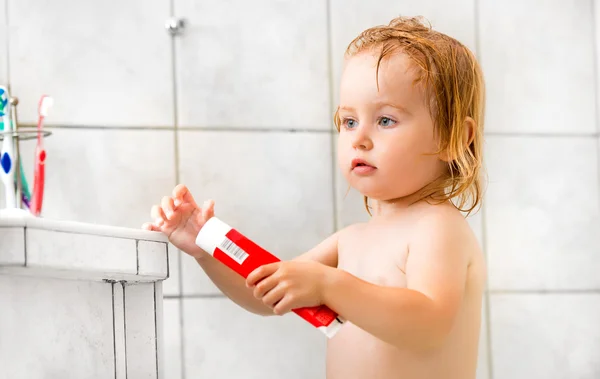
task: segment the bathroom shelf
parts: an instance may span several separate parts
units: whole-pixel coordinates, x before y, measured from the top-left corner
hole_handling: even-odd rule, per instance
[[[1,378],[145,378],[160,379],[164,377],[163,344],[162,283],[168,276],[168,241],[160,233],[119,227],[37,218],[17,209],[0,210],[0,337],[0,356]]]

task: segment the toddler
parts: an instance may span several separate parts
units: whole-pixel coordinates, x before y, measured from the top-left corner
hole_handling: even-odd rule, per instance
[[[418,19],[399,17],[386,25],[367,29],[351,43],[346,51],[341,82],[339,104],[334,120],[338,131],[338,164],[349,184],[363,194],[371,221],[346,227],[295,259],[262,266],[244,279],[195,245],[195,238],[206,221],[214,215],[214,202],[208,201],[199,207],[185,186],[180,185],[151,210],[155,222],[145,224],[144,228],[165,233],[173,244],[196,259],[201,267],[224,294],[248,311],[261,315],[282,315],[296,308],[325,304],[347,321],[337,335],[327,342],[327,379],[475,379],[485,274],[485,263],[479,245],[462,212],[469,213],[480,205],[482,190],[480,175],[483,131],[484,87],[481,70],[472,52],[455,39],[433,30]]]

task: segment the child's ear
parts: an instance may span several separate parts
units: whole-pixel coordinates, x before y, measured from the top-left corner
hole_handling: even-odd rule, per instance
[[[461,142],[463,143],[463,149],[467,150],[472,143],[475,137],[475,129],[476,125],[474,120],[470,117],[466,117],[463,124],[463,137]],[[449,148],[439,154],[440,159],[445,162],[449,162],[457,158],[452,156],[450,149]]]
[[[463,125],[465,134],[464,136],[465,146],[463,147],[467,148],[472,144],[475,137],[475,132],[476,124],[474,120],[470,117],[466,117]]]

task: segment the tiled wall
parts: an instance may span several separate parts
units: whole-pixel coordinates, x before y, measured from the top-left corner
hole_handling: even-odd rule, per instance
[[[470,220],[486,252],[489,264],[489,290],[485,308],[478,379],[557,378],[574,377],[589,379],[600,377],[600,279],[600,203],[597,115],[597,40],[594,23],[599,8],[592,1],[492,0],[422,1],[396,0],[358,1],[324,0],[288,1],[146,0],[87,2],[71,0],[0,0],[0,81],[9,83],[14,94],[20,98],[20,122],[34,124],[38,97],[47,92],[56,98],[48,120],[54,134],[46,141],[48,153],[46,217],[137,227],[149,218],[149,209],[179,181],[188,184],[199,199],[216,198],[217,214],[284,259],[299,254],[341,226],[366,218],[359,195],[348,190],[332,161],[335,145],[331,117],[335,102],[342,53],[347,43],[363,28],[385,22],[398,14],[424,14],[437,28],[462,40],[479,55],[487,79],[486,162],[490,182],[484,209]],[[221,296],[193,260],[172,248],[170,279],[165,282],[165,333],[168,378],[323,378],[325,340],[294,316],[266,320],[246,313]],[[188,25],[182,36],[171,38],[162,25],[172,15],[186,18]],[[33,143],[23,143],[24,161],[31,177]]]

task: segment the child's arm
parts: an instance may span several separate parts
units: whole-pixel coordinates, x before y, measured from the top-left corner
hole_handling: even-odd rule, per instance
[[[337,270],[332,277],[331,285],[324,287],[324,303],[355,324],[379,338],[397,346],[407,346],[425,348],[435,346],[443,342],[453,326],[453,321],[463,298],[469,261],[468,249],[465,249],[464,240],[471,240],[464,233],[460,224],[452,223],[441,217],[434,217],[421,223],[410,246],[406,266],[407,288],[384,287],[369,283],[349,274]]]
[[[267,306],[259,299],[254,296],[253,290],[247,287],[245,283],[245,279],[207,253],[203,253],[201,257],[195,258],[210,279],[223,293],[240,306],[253,313],[266,316],[274,315],[272,307]],[[328,266],[337,267],[337,247],[339,232],[332,235],[307,252],[295,258],[294,261],[313,261]]]
[[[170,242],[182,251],[195,258],[211,280],[223,293],[236,303],[251,312],[262,315],[273,315],[273,310],[253,295],[253,291],[245,286],[245,279],[214,258],[195,244],[195,240],[200,230],[209,219],[214,216],[214,201],[206,201],[201,208],[196,202],[186,185],[180,184],[173,191],[172,196],[164,196],[160,204],[152,206],[151,215],[155,221],[146,223],[142,226],[144,229],[161,232],[168,236]],[[337,250],[338,232],[296,259],[300,261],[315,261],[326,265],[335,266],[337,262]]]
[[[389,343],[401,347],[428,348],[442,343],[452,327],[454,319],[463,297],[470,255],[464,247],[463,238],[468,238],[463,227],[444,219],[436,217],[421,223],[414,236],[414,242],[410,245],[406,268],[407,288],[387,287],[371,284],[344,271],[307,262],[282,262],[264,266],[251,273],[247,281],[248,285],[253,286],[263,295],[266,303],[276,303],[274,310],[279,315],[295,308],[325,304],[341,316],[364,330]]]

